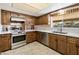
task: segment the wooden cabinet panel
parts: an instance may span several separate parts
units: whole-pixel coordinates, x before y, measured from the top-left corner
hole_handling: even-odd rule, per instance
[[[0,50],[1,52],[4,51],[11,49],[11,38],[10,34],[2,34],[4,35],[0,35],[0,48],[1,46]]]
[[[67,46],[66,48],[67,44],[67,41],[66,36],[57,35],[57,51],[59,51],[61,53],[66,54],[66,50]]]
[[[55,16],[51,16],[53,17],[53,21],[55,21],[62,20],[63,16],[64,15],[59,15]]]
[[[54,21],[57,21],[57,20],[62,20],[62,17],[64,20],[68,20],[68,19],[75,19],[75,18],[79,18],[79,5],[63,9],[62,9],[65,12],[62,14],[62,12],[61,13],[59,12],[60,10],[56,11],[56,12],[51,13],[52,18],[52,16]],[[60,15],[61,14],[61,15]]]
[[[79,12],[79,6],[78,5],[76,6],[65,9],[65,13],[64,18],[67,19],[79,18],[79,14],[78,16]]]
[[[79,56],[79,37],[77,40],[77,53]]]
[[[56,35],[52,34],[48,34],[49,43],[49,47],[55,50],[57,49],[57,44]]]
[[[41,42],[41,38],[42,40],[41,36],[41,32],[37,32],[37,34],[36,38],[38,42]]]
[[[67,54],[70,55],[77,55],[77,39],[76,38],[68,37],[67,46]]]
[[[2,25],[9,25],[10,23],[10,13],[11,12],[7,11],[2,10],[1,13],[1,21]]]
[[[36,21],[38,22],[35,24],[40,25],[48,25],[48,15],[46,15],[38,17]]]
[[[26,35],[26,43],[30,43],[36,40],[36,32],[27,32]]]

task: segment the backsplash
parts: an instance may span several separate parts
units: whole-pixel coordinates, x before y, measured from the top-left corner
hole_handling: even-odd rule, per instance
[[[46,30],[50,31],[48,30],[55,31],[53,30],[58,31],[58,28],[51,28],[50,25],[35,25],[35,29],[38,30]],[[72,33],[77,33],[78,35],[79,31],[79,28],[66,27],[63,27],[63,31],[62,29],[63,32]],[[3,31],[10,31],[10,27],[12,26],[9,25],[0,25],[0,32]],[[7,29],[6,30],[6,28],[7,28]],[[28,30],[29,30],[29,29],[28,28]]]
[[[10,25],[0,25],[0,32],[5,31],[9,31],[10,27]]]
[[[63,29],[64,32],[73,33],[79,33],[79,28],[75,28],[69,27],[71,28],[67,27],[69,28],[65,27]]]
[[[2,30],[2,25],[0,25],[0,33]]]
[[[51,29],[50,25],[35,25],[35,29],[40,30],[51,30]]]
[[[49,30],[54,31],[58,31],[60,29],[58,27],[52,28],[51,29],[50,25],[36,25],[35,28],[37,30]],[[72,33],[77,33],[78,35],[79,31],[79,28],[66,27],[63,27],[63,31],[62,29],[63,32]]]
[[[73,33],[79,33],[79,28],[67,27],[63,27],[62,30],[62,32]],[[60,31],[60,27],[55,27],[50,30],[54,31]]]

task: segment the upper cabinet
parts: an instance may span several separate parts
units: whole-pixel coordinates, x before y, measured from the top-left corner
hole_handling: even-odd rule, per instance
[[[51,13],[51,18],[52,16],[53,21],[62,20],[72,19],[79,18],[79,6],[74,6],[72,7],[67,8],[60,10],[59,10],[55,12]]]
[[[74,6],[76,7],[72,7],[70,8],[64,9],[63,19],[72,19],[79,18],[79,6]]]
[[[51,13],[51,14],[53,21],[63,20],[62,19],[63,15],[61,15],[60,16],[59,11],[55,12]]]
[[[9,25],[10,23],[10,17],[11,13],[8,11],[1,10],[1,24],[4,25]]]
[[[36,25],[48,25],[48,15],[45,15],[38,17],[36,21]]]

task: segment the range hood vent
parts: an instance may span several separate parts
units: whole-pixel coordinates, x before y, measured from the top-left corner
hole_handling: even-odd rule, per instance
[[[27,21],[26,20],[22,18],[16,17],[11,17],[11,21],[23,22]]]

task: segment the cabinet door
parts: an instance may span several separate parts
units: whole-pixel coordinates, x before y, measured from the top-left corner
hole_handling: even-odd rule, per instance
[[[26,43],[30,43],[36,40],[36,33],[34,32],[29,32],[27,33],[26,34]]]
[[[77,44],[77,52],[79,56],[79,39],[78,37]]]
[[[0,39],[1,43],[0,41],[1,45],[1,51],[5,51],[11,49],[11,40],[10,35],[7,34],[3,35],[5,34],[1,35],[1,41]]]
[[[36,32],[36,39],[39,43],[40,41],[40,32]]]
[[[1,13],[1,23],[4,25],[9,25],[10,23],[10,13],[11,12],[7,11],[2,10]]]
[[[65,36],[57,35],[57,51],[58,51],[63,54],[66,54],[66,50],[67,46],[66,48],[67,44],[67,40]]]
[[[37,21],[38,22],[37,25],[48,25],[48,15],[43,15],[45,16],[40,16]]]
[[[55,50],[57,49],[57,44],[56,35],[52,34],[48,34],[49,43],[49,47]]]
[[[42,35],[41,37],[42,33],[43,32],[37,32],[37,36],[36,34],[37,38],[37,40],[38,42],[42,43]]]
[[[79,12],[79,6],[77,5],[78,6],[71,7],[64,10],[65,11],[64,18],[65,19],[72,19],[79,18],[79,14],[78,16]]]
[[[77,39],[76,38],[68,37],[67,46],[67,54],[72,55],[77,55]]]

